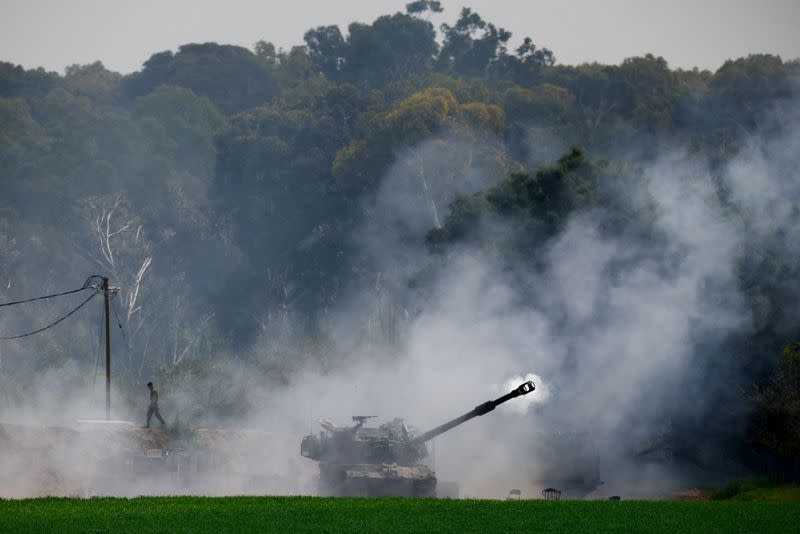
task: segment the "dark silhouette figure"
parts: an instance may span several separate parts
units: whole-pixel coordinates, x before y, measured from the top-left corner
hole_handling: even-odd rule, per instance
[[[151,419],[153,415],[161,422],[162,426],[165,426],[165,422],[161,415],[159,411],[158,402],[159,395],[157,391],[154,387],[152,382],[148,382],[147,386],[150,391],[150,403],[147,411],[145,428],[149,428]]]

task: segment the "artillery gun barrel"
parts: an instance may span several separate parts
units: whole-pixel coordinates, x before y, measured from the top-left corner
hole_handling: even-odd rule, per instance
[[[493,410],[499,405],[519,396],[527,394],[535,390],[535,384],[531,381],[527,381],[508,393],[494,400],[483,403],[477,406],[472,410],[456,418],[422,434],[412,439],[413,443],[423,443],[475,417],[483,415]]]

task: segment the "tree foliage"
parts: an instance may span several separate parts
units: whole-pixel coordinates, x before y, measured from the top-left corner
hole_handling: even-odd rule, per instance
[[[284,340],[286,345],[255,357],[258,368],[282,383],[303,358],[336,361],[321,326],[352,287],[372,287],[377,315],[364,321],[365,338],[377,331],[397,334],[398,313],[380,286],[382,271],[360,249],[359,236],[370,214],[367,207],[393,176],[406,204],[421,205],[425,229],[404,225],[404,243],[427,243],[438,261],[464,243],[477,244],[510,264],[532,262],[575,212],[601,206],[610,214],[603,231],[623,232],[634,215],[617,201],[642,178],[624,162],[614,167],[605,161],[631,154],[648,159],[660,144],[685,144],[723,168],[780,103],[796,95],[800,66],[765,53],[728,61],[715,72],[672,69],[663,58],[649,54],[625,59],[620,65],[558,65],[554,53],[527,36],[511,49],[512,35],[467,7],[437,30],[428,18],[443,12],[440,1],[419,0],[407,4],[404,11],[347,26],[323,25],[306,31],[302,45],[283,50],[262,39],[252,49],[217,43],[191,43],[150,56],[139,71],[123,77],[98,63],[70,66],[63,75],[0,62],[0,301],[40,293],[42,282],[60,287],[98,270],[113,274],[129,304],[120,320],[130,337],[124,340],[126,363],[115,370],[131,384],[159,371],[176,380],[185,372],[210,373],[223,354],[240,354],[261,336]],[[753,440],[781,458],[796,458],[797,385],[794,377],[797,331],[790,324],[800,298],[793,290],[798,268],[776,258],[785,235],[743,249],[737,277],[757,328],[742,335],[744,366],[762,387],[754,399]],[[96,326],[84,316],[76,329],[0,352],[0,383],[25,382],[36,367],[58,366],[75,359],[91,367],[87,346]],[[15,366],[7,363],[25,350],[37,353],[36,359]],[[508,222],[513,231],[499,236],[492,221]]]

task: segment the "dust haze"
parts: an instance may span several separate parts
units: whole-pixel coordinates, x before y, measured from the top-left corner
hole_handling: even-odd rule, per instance
[[[203,377],[169,389],[161,387],[163,415],[199,428],[225,428],[232,437],[222,438],[213,461],[230,466],[185,482],[150,473],[133,477],[125,466],[109,465],[102,449],[114,440],[101,430],[81,430],[78,419],[102,419],[103,379],[90,377],[77,364],[40,372],[29,388],[27,405],[3,412],[4,430],[0,435],[2,498],[52,494],[85,495],[99,469],[119,470],[101,487],[106,494],[313,494],[316,465],[298,455],[301,436],[320,430],[317,420],[324,417],[345,426],[353,415],[376,415],[384,421],[401,416],[421,432],[461,414],[531,378],[537,391],[453,430],[429,444],[430,459],[440,481],[457,481],[461,496],[502,499],[512,487],[531,497],[568,479],[595,486],[588,497],[611,495],[666,497],[674,490],[741,472],[742,466],[726,464],[710,438],[706,464],[683,464],[677,456],[649,454],[652,450],[670,451],[670,445],[659,441],[679,420],[713,418],[710,406],[742,392],[749,382],[734,369],[718,374],[707,369],[735,367],[730,342],[737,331],[753,329],[759,319],[748,314],[734,274],[744,244],[778,234],[785,259],[796,262],[800,160],[800,111],[795,100],[775,112],[764,129],[751,135],[741,153],[721,170],[682,146],[664,147],[654,159],[639,162],[643,179],[620,200],[653,228],[656,242],[603,231],[606,214],[600,211],[577,212],[539,254],[536,267],[513,273],[480,248],[464,245],[444,258],[432,257],[424,243],[424,231],[440,225],[454,192],[474,192],[490,184],[489,173],[476,172],[449,191],[432,191],[419,177],[420,164],[433,172],[457,175],[462,152],[496,149],[459,140],[448,157],[438,157],[432,141],[401,154],[376,195],[363,206],[364,220],[352,238],[380,276],[349,288],[348,298],[329,311],[323,325],[331,345],[294,363],[287,379],[265,382],[253,362],[282,364],[282,346],[300,331],[289,314],[271,323],[254,344],[215,369],[235,386],[221,392]],[[142,425],[147,395],[142,387],[141,398],[114,393],[114,417]],[[246,401],[247,416],[230,419],[213,411],[216,401],[232,396]],[[551,162],[561,149],[544,146],[536,154],[542,164]],[[44,438],[21,425],[59,427]],[[409,282],[422,271],[428,274],[425,288]],[[487,232],[509,223],[486,220]],[[188,431],[187,448],[199,436]]]

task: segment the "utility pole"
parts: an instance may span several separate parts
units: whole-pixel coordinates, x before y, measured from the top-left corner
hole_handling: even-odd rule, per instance
[[[105,329],[105,338],[106,360],[105,364],[106,376],[106,420],[110,420],[111,400],[110,393],[111,395],[110,353],[110,328],[109,305],[109,278],[106,276],[102,277],[103,282],[102,287],[104,295]]]

